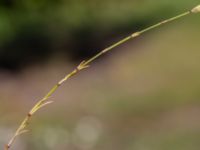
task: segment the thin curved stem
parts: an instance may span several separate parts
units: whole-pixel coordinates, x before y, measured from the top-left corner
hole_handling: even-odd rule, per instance
[[[104,54],[108,52],[114,48],[119,46],[133,38],[137,37],[146,32],[156,28],[160,26],[178,19],[190,14],[194,12],[192,11],[188,11],[186,12],[181,14],[166,20],[160,22],[156,24],[142,30],[134,33],[117,42],[101,51],[91,58],[86,61],[81,62],[73,71],[68,74],[54,86],[50,90],[44,97],[35,104],[29,112],[21,123],[17,130],[8,143],[8,144],[5,145],[5,149],[3,150],[9,150],[12,145],[18,136],[26,132],[27,131],[26,129],[28,125],[31,118],[34,114],[36,112],[43,107],[53,102],[48,100],[58,88],[66,81],[70,78],[75,75],[79,72],[89,67],[89,64]]]

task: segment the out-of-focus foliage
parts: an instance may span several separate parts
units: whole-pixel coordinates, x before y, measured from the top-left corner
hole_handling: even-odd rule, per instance
[[[57,91],[50,99],[56,102],[37,113],[30,123],[30,133],[25,134],[16,140],[13,149],[20,150],[49,150],[53,149],[88,150],[199,150],[200,128],[200,93],[200,70],[199,31],[200,21],[200,15],[193,15],[153,31],[119,47],[119,51],[115,50],[111,52],[110,58],[96,64],[92,64],[90,68],[70,80]],[[112,38],[119,38],[134,31],[180,13],[195,6],[200,1],[190,0],[153,0],[103,0],[99,1],[91,0],[54,0],[0,0],[0,67],[13,68],[41,60],[52,57],[54,53],[60,56],[43,65],[30,66],[17,74],[13,74],[0,70],[0,147],[6,144],[21,120],[35,102],[39,99],[62,77],[75,66],[62,61],[61,54],[66,53],[65,58],[70,58],[70,54],[77,55],[90,55],[100,48],[104,47],[117,40]]]
[[[75,57],[79,56],[83,57],[96,53],[94,50],[106,44],[105,41],[108,41],[111,37],[131,32],[142,28],[147,25],[176,13],[176,12],[185,10],[196,5],[195,0],[188,1],[186,0],[169,1],[165,0],[154,1],[146,0],[143,1],[139,0],[123,0],[125,1],[117,0],[102,0],[100,1],[94,0],[20,0],[1,0],[0,5],[0,67],[13,68],[17,66],[23,66],[23,65],[33,61],[45,60],[48,56],[62,53],[71,54]]]
[[[193,18],[198,20],[199,15],[180,20],[170,26],[164,27],[140,38],[136,39],[136,42],[131,42],[120,47],[118,53],[112,50],[110,59],[103,60],[97,64],[92,64],[91,68],[74,77],[59,89],[51,98],[55,103],[41,110],[33,117],[29,127],[30,132],[18,138],[13,148],[17,150],[50,150],[59,149],[63,150],[67,149],[74,150],[160,150],[199,150],[200,145],[199,141],[200,135],[200,93],[200,79],[199,81],[200,72],[199,68],[200,64],[199,38],[200,30],[199,31],[200,22],[193,20]],[[0,77],[0,112],[1,116],[0,121],[0,146],[6,143],[16,127],[32,105],[47,92],[50,87],[55,84],[57,80],[74,67],[68,64],[55,62],[48,65],[31,67],[16,76],[1,72]]]
[[[97,1],[89,0],[65,0],[28,0],[30,1],[22,0],[2,0],[0,3],[1,27],[0,25],[1,38],[3,39],[7,36],[10,36],[17,32],[19,29],[23,29],[24,26],[30,27],[38,27],[35,25],[43,25],[52,29],[56,32],[58,30],[72,30],[78,28],[92,27],[96,29],[97,28],[109,28],[115,26],[119,26],[119,24],[127,23],[131,20],[150,20],[154,19],[162,12],[167,13],[180,10],[185,7],[185,8],[192,5],[192,1],[182,1],[170,2],[165,0],[155,1],[152,2],[148,0],[141,1],[137,0],[132,1],[106,0]],[[176,9],[178,2],[180,7]],[[146,18],[148,14],[151,18]],[[153,14],[154,14],[154,18],[152,18]],[[186,4],[190,3],[190,5]]]

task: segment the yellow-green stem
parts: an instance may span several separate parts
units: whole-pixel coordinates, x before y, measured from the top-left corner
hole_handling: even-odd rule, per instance
[[[25,130],[28,125],[30,119],[34,113],[44,106],[50,103],[48,100],[52,95],[63,83],[76,74],[80,71],[90,66],[88,65],[99,57],[116,47],[146,32],[158,27],[162,25],[178,19],[194,12],[190,11],[188,11],[186,12],[171,18],[158,23],[142,30],[134,33],[114,44],[108,47],[101,51],[91,58],[86,61],[84,61],[75,68],[72,72],[68,74],[53,87],[42,99],[37,102],[29,112],[16,131],[14,135],[5,147],[5,150],[7,150],[11,147],[14,142],[16,138],[16,137],[25,132],[27,131]]]

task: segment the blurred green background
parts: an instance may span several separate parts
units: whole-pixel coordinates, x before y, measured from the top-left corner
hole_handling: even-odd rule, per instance
[[[47,150],[51,149],[70,150],[167,150],[199,150],[200,146],[199,140],[200,136],[200,82],[199,78],[200,72],[199,68],[200,64],[199,37],[200,16],[196,14],[169,24],[146,34],[117,48],[92,64],[91,68],[82,72],[60,88],[51,99],[56,102],[36,113],[29,127],[30,132],[18,138],[12,149],[19,150]],[[19,124],[30,108],[61,78],[83,60],[88,58],[96,53],[101,49],[136,31],[140,30],[162,20],[176,15],[196,6],[199,1],[191,0],[158,0],[151,1],[147,0],[103,0],[99,1],[89,0],[1,0],[0,5],[0,144],[2,148],[12,135]]]

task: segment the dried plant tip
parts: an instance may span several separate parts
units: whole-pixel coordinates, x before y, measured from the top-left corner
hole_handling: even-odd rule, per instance
[[[5,150],[7,150],[11,147],[9,145],[5,145]]]
[[[200,5],[199,5],[195,7],[190,11],[193,13],[200,13]]]

